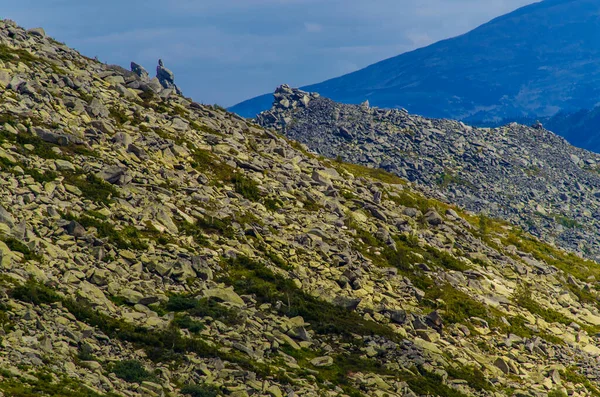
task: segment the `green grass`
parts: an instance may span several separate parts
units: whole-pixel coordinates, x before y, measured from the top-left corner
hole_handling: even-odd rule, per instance
[[[0,304],[0,329],[6,332],[10,331],[14,328],[14,324],[13,322],[9,317],[8,313],[9,309],[5,304],[1,303]]]
[[[318,382],[323,385],[334,385],[342,388],[349,396],[363,396],[363,393],[356,389],[349,375],[357,373],[371,373],[389,376],[397,376],[397,373],[387,368],[378,360],[364,357],[358,352],[348,352],[344,354],[340,354],[332,355],[333,365],[326,367],[314,367],[309,361],[326,353],[322,352],[317,352],[307,349],[295,350],[286,346],[282,348],[285,353],[293,357],[297,361],[298,365],[305,369],[310,369]],[[309,373],[304,374],[309,376]]]
[[[123,360],[117,362],[111,363],[108,367],[109,371],[114,373],[118,377],[130,383],[140,383],[144,381],[152,381],[156,379],[153,373],[146,370],[144,366],[140,361],[136,360]]]
[[[505,246],[514,245],[518,250],[532,254],[535,259],[546,263],[551,266],[554,266],[571,275],[583,281],[587,281],[588,277],[593,276],[600,280],[600,266],[594,262],[580,257],[572,253],[558,249],[536,239],[521,230],[514,228],[502,239]]]
[[[42,260],[41,256],[33,252],[27,245],[16,239],[12,237],[0,235],[0,241],[3,241],[8,247],[11,251],[18,252],[22,254],[25,261],[34,260],[38,262]]]
[[[209,242],[206,236],[208,234],[216,234],[228,238],[232,238],[235,236],[235,232],[232,226],[231,227],[232,219],[230,218],[220,219],[208,216],[201,219],[197,219],[194,224],[185,221],[176,223],[179,229],[184,235],[192,236],[196,243],[202,246],[207,246]]]
[[[35,373],[35,377],[17,377],[6,371],[0,369],[0,390],[5,396],[16,397],[31,397],[35,396],[54,397],[119,397],[119,395],[111,392],[109,393],[98,394],[86,388],[79,382],[73,379],[63,378],[59,378],[55,381],[50,374],[42,372]]]
[[[187,315],[176,315],[173,320],[173,325],[181,329],[186,329],[193,333],[198,333],[206,329],[205,325],[201,322],[193,319]]]
[[[394,174],[388,172],[384,170],[376,168],[372,168],[360,165],[347,163],[343,163],[341,166],[342,169],[348,172],[356,177],[364,177],[377,180],[386,183],[391,184],[406,185],[407,183],[405,180]]]
[[[422,247],[419,244],[418,239],[404,235],[395,236],[394,241],[396,245],[396,250],[389,247],[386,242],[379,240],[370,232],[362,228],[348,217],[346,223],[347,227],[354,230],[358,239],[355,239],[354,248],[358,250],[377,264],[381,266],[393,266],[404,272],[410,277],[410,273],[414,264],[418,262],[423,262],[450,270],[464,271],[470,269],[469,266],[448,252],[430,246]],[[383,255],[374,255],[372,251],[375,247]]]
[[[513,299],[517,305],[528,310],[530,313],[535,314],[543,318],[547,323],[559,323],[567,325],[571,324],[573,320],[555,310],[544,307],[533,298],[531,292],[528,288],[521,285],[514,294]]]
[[[190,329],[190,326],[197,326],[189,316],[196,317],[210,317],[231,326],[243,323],[243,319],[239,310],[229,308],[221,304],[215,299],[204,298],[200,299],[187,295],[170,295],[168,301],[162,305],[160,309],[168,312],[185,313],[186,316],[180,317],[179,324],[181,328]]]
[[[117,124],[117,125],[121,126],[131,120],[130,119],[127,115],[126,115],[124,111],[118,107],[114,106],[109,108],[109,115],[114,119]]]
[[[148,248],[148,244],[142,240],[145,237],[142,232],[132,226],[127,226],[119,230],[114,227],[113,223],[85,214],[78,216],[71,214],[67,214],[63,217],[68,220],[73,220],[79,223],[85,228],[87,229],[92,227],[96,229],[98,237],[106,239],[120,249],[125,249],[144,250]]]
[[[476,390],[481,391],[485,390],[490,391],[494,389],[492,385],[486,378],[482,371],[472,366],[460,366],[456,367],[451,367],[445,368],[450,378],[455,379],[459,379],[466,380],[471,388]]]
[[[403,377],[408,384],[411,390],[418,395],[453,397],[466,397],[466,395],[444,384],[441,376],[420,369],[417,375],[408,374]]]
[[[85,175],[74,173],[64,173],[65,178],[64,182],[76,186],[82,193],[84,197],[97,203],[101,203],[108,206],[115,200],[113,199],[120,197],[119,191],[111,184],[92,174]]]
[[[434,309],[441,309],[445,311],[442,316],[444,320],[450,323],[462,323],[469,326],[471,317],[477,317],[485,319],[492,326],[498,323],[497,319],[486,305],[475,300],[465,293],[454,288],[451,285],[445,284],[442,286],[436,286],[425,291],[426,295],[426,304]]]
[[[191,122],[190,125],[193,129],[206,133],[216,135],[222,135],[220,132],[210,127],[203,124],[200,124],[196,122]]]
[[[23,49],[11,48],[4,44],[0,44],[0,59],[4,62],[9,62],[16,63],[18,60],[28,65],[30,65],[36,62],[40,62],[40,59],[27,51]]]
[[[596,397],[600,397],[600,389],[597,384],[592,383],[587,377],[578,372],[578,368],[574,366],[566,368],[564,371],[560,372],[561,376],[564,380],[575,384],[579,384],[583,385],[592,396]]]
[[[472,184],[448,171],[445,171],[438,176],[435,181],[437,185],[443,188],[447,188],[451,185],[455,185],[472,186]]]
[[[279,311],[289,317],[302,316],[307,322],[311,323],[313,329],[319,334],[336,334],[351,338],[353,334],[364,335],[380,335],[392,340],[398,340],[398,336],[391,328],[372,321],[366,320],[358,313],[349,311],[314,297],[299,289],[294,282],[274,273],[265,266],[246,257],[240,256],[228,261],[226,265],[227,273],[219,280],[233,286],[238,294],[253,294],[260,303],[269,303],[275,305],[279,300],[285,303]]]
[[[255,362],[242,353],[234,352],[219,352],[219,346],[210,344],[198,337],[188,338],[183,336],[179,329],[173,326],[163,329],[150,329],[132,324],[120,319],[99,312],[84,300],[77,300],[57,294],[54,289],[48,287],[30,278],[25,284],[14,287],[10,292],[10,296],[20,301],[38,305],[43,304],[50,304],[58,302],[78,320],[105,333],[108,337],[131,343],[136,348],[144,350],[150,360],[157,362],[183,362],[187,353],[194,353],[200,357],[217,358],[235,363],[262,376],[271,376],[282,382],[289,382],[288,378],[280,373],[279,368],[273,368],[265,364]]]
[[[568,229],[582,228],[584,226],[575,220],[563,215],[558,214],[554,214],[553,217],[557,223]]]
[[[235,191],[240,194],[245,198],[251,201],[260,201],[261,195],[256,182],[240,174],[234,174],[230,180],[234,185]]]
[[[35,155],[44,159],[58,159],[69,160],[71,155],[81,155],[93,157],[97,157],[97,154],[83,145],[71,144],[67,146],[60,146],[44,141],[36,135],[22,132],[16,135],[4,130],[0,130],[0,142],[8,142],[15,143],[18,147],[18,151],[24,155]],[[8,113],[0,113],[0,124],[7,123],[14,126],[21,123],[27,126],[36,126],[52,130],[53,128],[39,119],[32,119],[20,118]],[[28,144],[33,146],[33,150],[29,151],[23,147]],[[57,153],[53,148],[59,148],[62,153]]]
[[[186,385],[181,389],[181,393],[188,396],[193,397],[216,397],[220,395],[219,389],[213,386],[207,385]]]

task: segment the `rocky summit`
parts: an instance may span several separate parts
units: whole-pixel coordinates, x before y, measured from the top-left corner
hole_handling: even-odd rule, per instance
[[[518,224],[533,234],[547,241],[597,260],[600,258],[600,155],[571,146],[562,138],[546,130],[539,124],[529,127],[513,124],[497,128],[474,128],[457,121],[426,118],[412,115],[403,110],[389,110],[370,107],[368,102],[361,105],[343,105],[315,94],[283,86],[276,91],[273,109],[259,114],[257,122],[263,126],[275,128],[291,138],[306,144],[316,152],[325,156],[372,167],[379,167],[415,182],[446,202],[454,203],[473,211],[480,212]]]
[[[0,396],[122,397],[193,396],[315,396],[588,396],[600,394],[599,264],[548,244],[513,225],[455,207],[422,193],[414,183],[384,171],[315,156],[303,145],[214,106],[203,106],[179,94],[167,72],[148,82],[148,73],[134,63],[131,71],[97,62],[47,37],[41,29],[27,31],[8,20],[0,21]],[[471,130],[455,122],[453,129],[464,132],[453,150],[462,151],[464,168],[474,167],[471,155],[500,164],[516,162],[507,150],[518,146],[522,165],[541,178],[557,175],[511,133],[547,137],[544,146],[566,145],[542,130],[513,127],[496,131]],[[445,125],[397,112],[388,114],[365,107],[343,110],[359,127],[369,114],[383,134],[402,133],[434,151],[443,150],[433,137],[454,136]],[[564,162],[560,156],[546,161],[561,162],[569,177],[551,187],[565,193],[565,186],[581,184],[566,195],[563,206],[576,209],[596,179],[580,177],[595,160],[584,151]],[[312,111],[318,102],[339,110],[333,103],[305,94],[286,105]],[[364,146],[359,128],[337,129],[345,143]],[[391,116],[413,124],[411,131],[397,131]],[[431,167],[434,157],[415,157],[421,167]],[[544,208],[546,193],[529,197]],[[405,166],[406,176],[415,179],[415,168]],[[481,177],[491,191],[496,188]]]

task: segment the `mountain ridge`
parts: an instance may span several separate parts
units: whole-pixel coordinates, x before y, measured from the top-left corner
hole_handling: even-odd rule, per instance
[[[551,1],[547,0],[529,5],[494,19],[464,34],[381,61],[354,72],[319,83],[301,87],[306,91],[317,92],[341,103],[358,104],[368,99],[372,105],[387,108],[405,108],[414,113],[430,117],[459,119],[466,122],[487,123],[508,119],[539,118],[550,117],[560,112],[575,112],[581,109],[592,109],[600,100],[600,65],[597,60],[600,53],[600,42],[594,33],[600,25],[600,20],[597,16],[600,4],[595,0]],[[258,112],[269,109],[268,96],[260,96],[256,101],[248,100],[229,109],[246,117],[254,117]]]
[[[600,155],[571,146],[565,139],[546,130],[540,125],[526,127],[514,123],[496,128],[475,128],[452,120],[432,119],[411,115],[405,111],[373,108],[366,103],[361,105],[347,105],[336,103],[318,94],[313,94],[284,85],[276,91],[272,109],[259,115],[256,120],[260,125],[277,129],[290,138],[302,142],[318,153],[330,158],[339,157],[345,161],[383,169],[426,186],[438,186],[444,200],[461,205],[474,212],[486,211],[491,215],[517,223],[531,232],[572,250],[583,252],[598,261],[600,248],[595,242],[599,237],[596,224],[599,212],[600,176],[597,171]],[[557,216],[566,224],[579,224],[577,228],[569,227],[559,231]],[[570,199],[571,192],[577,192],[579,197]]]

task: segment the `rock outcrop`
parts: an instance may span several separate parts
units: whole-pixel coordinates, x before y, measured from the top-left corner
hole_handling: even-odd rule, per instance
[[[387,172],[316,157],[303,145],[218,108],[201,105],[152,85],[138,67],[133,72],[102,64],[40,34],[30,33],[7,20],[0,22],[0,70],[10,83],[0,91],[0,390],[2,396],[307,396],[410,396],[589,395],[597,393],[600,319],[597,264],[546,244],[513,226],[470,213],[423,195],[409,182]],[[303,95],[288,106],[308,110],[321,99]],[[346,136],[358,133],[348,125]]]
[[[597,260],[600,256],[600,155],[571,146],[562,138],[544,129],[540,124],[530,127],[514,124],[492,129],[471,127],[457,121],[425,118],[409,114],[404,110],[391,110],[375,108],[366,105],[343,105],[313,94],[283,86],[276,91],[273,109],[259,115],[256,121],[262,126],[275,128],[290,138],[304,143],[317,153],[333,158],[339,157],[345,161],[381,168],[417,183],[442,200],[460,205],[472,211],[481,212],[517,223],[539,237]]]
[[[156,76],[161,84],[165,89],[174,89],[177,93],[181,95],[181,92],[174,82],[174,73],[170,70],[165,67],[162,59],[159,59],[157,68],[156,72]]]

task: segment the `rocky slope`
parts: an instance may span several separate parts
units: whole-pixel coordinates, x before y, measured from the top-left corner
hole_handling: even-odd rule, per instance
[[[221,109],[199,105],[132,66],[136,73],[98,63],[49,38],[40,30],[25,31],[8,20],[0,22],[0,186],[0,395],[7,396],[322,396],[405,396],[598,395],[600,349],[597,264],[543,243],[510,225],[462,211],[420,194],[411,183],[382,171],[328,160],[308,153],[304,147]]]
[[[600,253],[598,219],[600,215],[600,155],[570,146],[565,140],[539,126],[530,127],[514,124],[492,129],[474,128],[453,120],[429,119],[412,115],[403,110],[385,110],[363,105],[343,105],[319,96],[283,86],[276,91],[274,107],[256,118],[259,124],[280,129],[286,136],[304,143],[317,152],[331,158],[339,157],[345,161],[382,168],[425,186],[434,186],[443,193],[440,198],[478,212],[482,212],[514,222],[546,240],[597,259]]]

